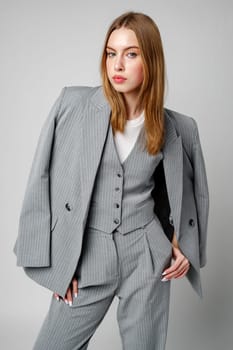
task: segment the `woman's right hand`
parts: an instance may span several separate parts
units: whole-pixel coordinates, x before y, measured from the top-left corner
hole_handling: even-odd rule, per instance
[[[65,303],[70,305],[71,307],[73,300],[73,295],[76,298],[78,294],[78,280],[75,278],[73,278],[71,282],[69,287],[68,288],[66,293],[65,298],[64,298],[59,295],[60,294],[54,293],[54,297],[55,297],[57,301],[60,301],[60,297],[64,302],[65,300]]]

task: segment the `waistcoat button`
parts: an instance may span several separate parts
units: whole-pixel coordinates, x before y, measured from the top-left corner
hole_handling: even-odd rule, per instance
[[[118,208],[121,206],[117,203],[115,203],[115,207]]]
[[[119,219],[115,218],[117,219],[114,219],[114,223],[118,224],[119,223]]]
[[[116,186],[115,191],[119,191],[120,189],[121,188],[117,187]]]
[[[122,176],[119,172],[117,175],[118,177],[122,177]]]
[[[71,207],[69,203],[67,203],[66,202],[65,207],[69,212],[71,209]]]
[[[192,219],[189,220],[189,225],[193,227],[195,226],[195,221]]]

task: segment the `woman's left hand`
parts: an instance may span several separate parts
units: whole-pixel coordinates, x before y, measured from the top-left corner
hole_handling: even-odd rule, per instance
[[[188,259],[182,254],[181,250],[177,247],[173,246],[172,251],[172,258],[174,259],[174,263],[162,273],[163,279],[162,277],[162,281],[165,281],[175,278],[175,279],[184,277],[188,271],[190,267],[190,264]]]

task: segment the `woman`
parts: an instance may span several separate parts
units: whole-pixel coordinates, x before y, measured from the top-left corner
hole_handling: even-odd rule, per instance
[[[169,308],[170,280],[187,276],[196,292],[201,296],[200,268],[206,264],[206,240],[209,200],[205,167],[196,123],[194,119],[164,108],[164,58],[159,30],[151,18],[141,13],[128,12],[115,19],[107,32],[101,63],[103,86],[91,88],[87,87],[64,87],[53,107],[42,129],[30,174],[20,217],[19,234],[14,250],[17,256],[17,265],[22,266],[29,277],[54,292],[49,310],[33,349],[50,350],[87,349],[88,343],[107,311],[114,297],[119,297],[117,317],[123,349],[142,350],[165,349]]]

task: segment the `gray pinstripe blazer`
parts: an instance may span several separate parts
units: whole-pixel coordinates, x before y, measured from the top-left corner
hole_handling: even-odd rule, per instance
[[[18,236],[13,250],[17,256],[17,265],[23,267],[27,275],[41,285],[64,296],[75,271],[81,251],[84,230],[88,213],[90,200],[95,178],[100,161],[110,119],[110,107],[103,94],[102,87],[64,87],[60,95],[54,104],[42,128],[28,180],[20,216]],[[187,256],[192,264],[187,276],[193,287],[200,296],[202,295],[200,275],[200,268],[206,264],[206,243],[209,206],[209,195],[205,167],[197,125],[194,119],[165,108],[166,141],[163,150],[163,169],[158,168],[155,172],[155,181],[161,185],[152,193],[156,200],[155,211],[159,218],[166,234],[175,230],[181,250]]]

